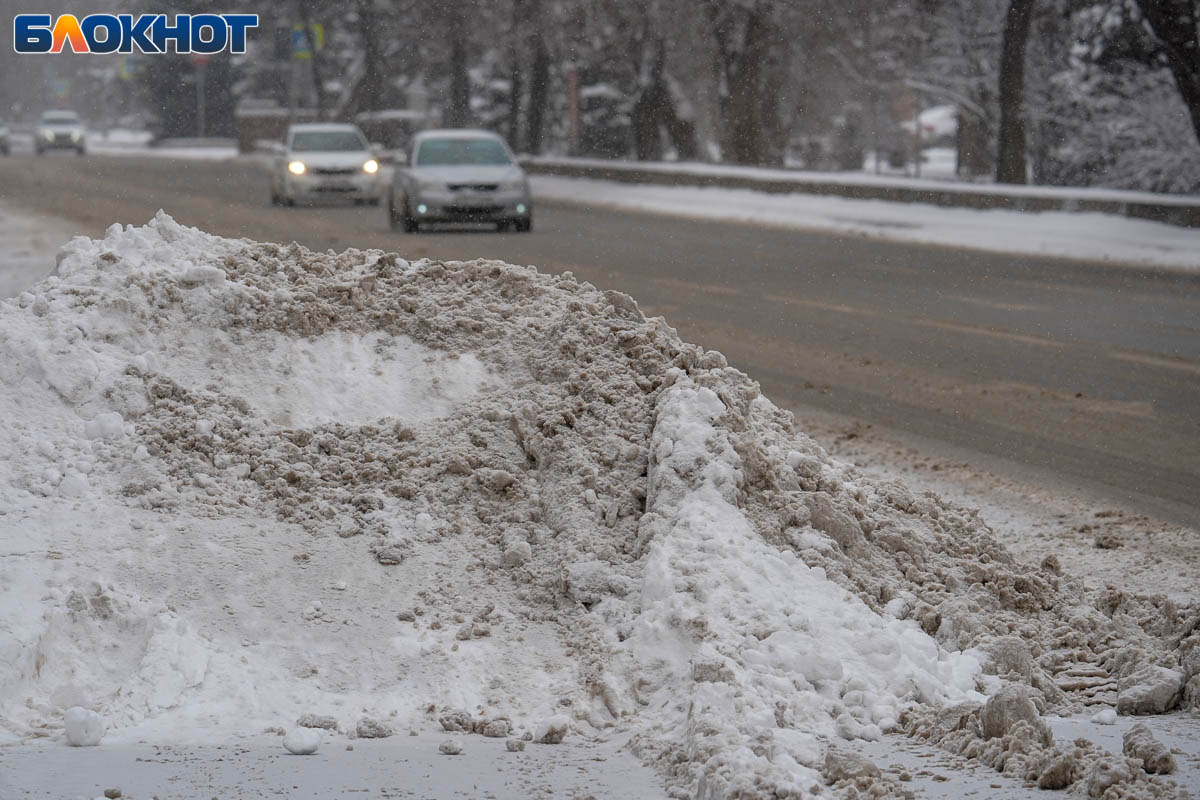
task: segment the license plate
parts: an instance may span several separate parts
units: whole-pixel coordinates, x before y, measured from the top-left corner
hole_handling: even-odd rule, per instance
[[[486,197],[476,195],[460,194],[455,197],[455,204],[462,206],[475,206],[487,204],[488,200]]]

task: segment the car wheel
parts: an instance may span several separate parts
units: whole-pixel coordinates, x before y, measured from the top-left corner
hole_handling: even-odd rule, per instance
[[[520,233],[527,233],[532,231],[532,216],[523,220],[519,220],[515,223],[516,231]]]
[[[506,221],[501,221],[496,224],[497,231],[501,233],[508,232],[510,228],[510,223]]]
[[[80,158],[86,155],[86,149],[81,147],[77,149],[77,154]]]

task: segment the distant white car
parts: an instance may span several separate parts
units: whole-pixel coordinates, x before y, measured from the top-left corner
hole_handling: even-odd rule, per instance
[[[73,150],[80,156],[86,155],[86,132],[80,117],[74,111],[59,110],[43,112],[35,133],[34,144],[35,154],[39,156],[48,150],[61,149]]]
[[[282,146],[278,148],[273,164],[271,198],[274,205],[294,205],[298,202],[326,198],[346,198],[358,203],[378,204],[381,198],[380,165],[367,140],[358,127],[352,124],[304,123],[290,126]]]
[[[528,180],[512,152],[500,136],[485,130],[450,129],[424,131],[415,136],[407,165],[397,165],[389,198],[389,220],[392,227],[415,233],[422,223],[455,222],[476,222],[495,223],[500,231],[513,227],[522,233],[532,230],[533,207]]]

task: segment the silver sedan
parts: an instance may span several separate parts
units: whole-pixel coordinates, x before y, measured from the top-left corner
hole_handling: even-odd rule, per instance
[[[275,156],[272,171],[271,199],[273,204],[291,206],[301,202],[330,199],[348,199],[358,203],[378,204],[381,196],[380,164],[367,140],[356,126],[348,124],[320,123],[303,123],[290,126],[283,143],[274,145]]]
[[[473,222],[495,224],[499,230],[514,228],[521,233],[532,230],[532,203],[528,179],[503,139],[494,133],[482,130],[453,129],[425,131],[415,136],[408,164],[397,164],[389,200],[389,219],[392,227],[415,233],[423,223]]]

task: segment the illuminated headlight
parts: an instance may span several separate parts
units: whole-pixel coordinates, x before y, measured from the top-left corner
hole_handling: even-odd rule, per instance
[[[516,209],[517,213],[522,214],[526,213],[527,209],[526,205],[522,203],[516,204]]]
[[[425,204],[418,204],[417,209],[418,213],[423,214],[427,213],[428,209]]]
[[[306,167],[304,163],[300,161],[291,161],[288,165],[288,171],[297,176],[305,174],[306,170]]]
[[[365,162],[362,168],[365,173],[369,174],[373,174],[377,173],[379,166],[378,161],[372,159]]]

